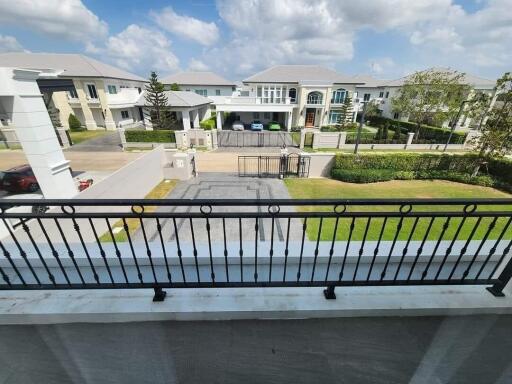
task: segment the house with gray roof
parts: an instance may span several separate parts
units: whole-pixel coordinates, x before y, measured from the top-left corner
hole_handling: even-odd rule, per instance
[[[160,80],[166,87],[169,90],[172,84],[177,84],[181,91],[187,91],[196,93],[202,96],[210,98],[214,102],[221,100],[225,97],[231,97],[236,90],[236,86],[235,82],[227,80],[215,73],[207,71],[189,71],[187,72],[182,72],[164,77]]]
[[[277,65],[253,75],[243,80],[242,96],[236,96],[224,99],[224,102],[216,102],[217,118],[217,126],[223,126],[224,111],[231,115],[231,121],[241,121],[247,125],[253,120],[258,120],[266,124],[273,122],[279,123],[283,130],[289,130],[293,127],[319,127],[323,125],[339,123],[343,121],[353,121],[352,100],[354,96],[355,88],[361,82],[357,80],[328,68],[316,65]],[[345,113],[344,105],[347,101],[350,105],[349,112]]]
[[[141,116],[132,115],[132,107],[142,92],[147,81],[143,78],[134,74],[80,54],[27,53],[23,52],[0,53],[0,67],[10,67],[35,70],[40,70],[43,74],[49,72],[61,79],[70,79],[75,89],[68,91],[53,92],[51,102],[55,108],[59,110],[59,116],[62,124],[65,128],[69,128],[68,121],[70,114],[74,114],[87,129],[114,129],[121,125],[126,125],[137,122]]]

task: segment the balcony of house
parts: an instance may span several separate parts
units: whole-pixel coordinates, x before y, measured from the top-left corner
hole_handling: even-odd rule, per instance
[[[285,104],[287,105],[296,103],[296,100],[289,97],[278,98],[270,97],[261,97],[239,96],[233,96],[229,97],[224,97],[223,99],[225,104],[253,105],[258,104],[282,105]]]
[[[115,93],[107,93],[107,103],[110,109],[111,108],[117,109],[122,108],[128,108],[132,107],[136,104],[140,97],[141,93],[138,88],[121,88]]]

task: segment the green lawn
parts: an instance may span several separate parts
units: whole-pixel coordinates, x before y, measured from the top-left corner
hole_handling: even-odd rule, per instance
[[[77,144],[87,140],[102,136],[111,132],[104,130],[88,130],[84,131],[69,131],[69,133],[73,142],[73,144]]]
[[[474,198],[512,198],[509,194],[490,188],[476,186],[437,180],[433,181],[414,180],[410,181],[395,181],[367,184],[353,184],[327,179],[286,179],[285,183],[292,198],[300,199],[321,198],[355,199],[374,198]],[[384,223],[384,218],[373,218],[370,223],[366,240],[378,240]],[[387,220],[382,235],[382,240],[394,240],[400,218],[392,218]],[[332,240],[336,218],[323,219],[320,240]],[[368,218],[357,218],[354,223],[352,240],[363,240]],[[338,229],[335,237],[339,240],[348,240],[351,218],[341,218],[338,223]],[[430,218],[419,218],[412,239],[417,240],[423,240],[429,226]],[[441,217],[434,220],[427,238],[433,240],[437,240],[443,231],[443,227],[447,219]],[[467,218],[460,229],[458,239],[467,239],[477,222],[477,218]],[[415,219],[410,217],[404,219],[397,240],[407,240],[413,227]],[[450,220],[442,239],[453,239],[463,218],[454,218]],[[320,219],[307,219],[307,233],[310,240],[317,240]],[[415,211],[462,211],[462,206],[426,206],[415,208]],[[483,218],[472,239],[482,239],[492,222],[492,218]],[[488,239],[496,239],[506,225],[507,219],[500,217],[489,233]],[[356,206],[348,211],[389,211],[400,207],[366,206]],[[512,205],[508,206],[487,205],[478,208],[482,211],[495,210],[512,211]],[[316,210],[331,211],[333,207],[302,207],[301,211],[312,211]],[[512,238],[512,225],[507,232],[505,238]]]

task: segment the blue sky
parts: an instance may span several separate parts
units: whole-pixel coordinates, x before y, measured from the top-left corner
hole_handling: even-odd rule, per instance
[[[512,0],[374,0],[369,2],[328,0],[232,0],[150,1],[128,0],[121,1],[79,0],[0,0],[0,52],[14,51],[82,53],[144,76],[154,70],[163,75],[183,70],[211,70],[233,80],[238,80],[274,64],[322,64],[348,74],[371,74],[379,78],[395,78],[419,69],[434,66],[446,66],[493,79],[512,69]]]

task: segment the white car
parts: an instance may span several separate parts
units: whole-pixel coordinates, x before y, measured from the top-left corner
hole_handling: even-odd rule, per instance
[[[240,121],[237,121],[233,123],[232,128],[235,131],[243,131],[245,128],[244,123]]]

